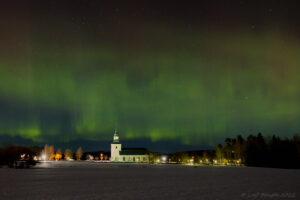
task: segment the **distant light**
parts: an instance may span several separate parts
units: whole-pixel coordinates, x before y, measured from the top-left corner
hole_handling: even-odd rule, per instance
[[[167,158],[166,156],[162,156],[162,161],[165,162],[166,162]]]
[[[46,160],[46,155],[44,153],[42,156],[43,161],[44,160]]]

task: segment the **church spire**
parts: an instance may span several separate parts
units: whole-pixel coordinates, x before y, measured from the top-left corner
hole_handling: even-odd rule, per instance
[[[119,138],[118,131],[116,128],[115,130],[113,139],[113,143],[119,143]]]

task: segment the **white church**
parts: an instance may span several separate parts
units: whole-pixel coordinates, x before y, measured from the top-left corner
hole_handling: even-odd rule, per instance
[[[115,130],[113,141],[111,144],[111,161],[114,162],[149,162],[150,160],[150,153],[147,149],[143,148],[127,148],[122,149],[122,145],[119,140],[119,136],[117,130]]]

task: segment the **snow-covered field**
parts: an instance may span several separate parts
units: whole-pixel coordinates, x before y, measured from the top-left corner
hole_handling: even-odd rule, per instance
[[[125,164],[90,162],[85,161],[79,162],[73,161],[73,162],[62,161],[60,162],[49,162],[40,164],[32,169],[16,169],[0,168],[0,199],[73,199],[111,199],[115,200],[120,199],[168,199],[172,200],[181,199],[226,199],[230,200],[237,199],[300,199],[300,170],[292,170],[261,168],[239,167],[199,167],[176,165]]]

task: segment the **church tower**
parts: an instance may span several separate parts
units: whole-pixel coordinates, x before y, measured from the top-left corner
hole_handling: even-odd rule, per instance
[[[119,159],[120,155],[119,153],[121,150],[121,143],[119,141],[119,137],[117,129],[115,129],[114,137],[113,138],[113,142],[111,144],[111,161],[120,161],[120,157]]]

